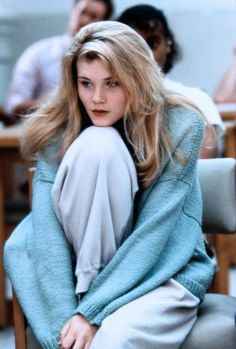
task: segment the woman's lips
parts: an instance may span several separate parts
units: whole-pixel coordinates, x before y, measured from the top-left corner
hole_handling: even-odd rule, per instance
[[[108,112],[109,111],[103,110],[93,110],[92,113],[96,116],[105,116]]]

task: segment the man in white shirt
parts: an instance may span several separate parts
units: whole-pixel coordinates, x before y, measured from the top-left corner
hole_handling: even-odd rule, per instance
[[[39,41],[33,44],[26,49],[18,60],[13,71],[13,76],[5,106],[6,111],[13,116],[26,113],[35,107],[41,102],[54,90],[58,83],[60,75],[61,61],[69,46],[71,38],[82,27],[90,23],[110,18],[113,11],[113,5],[111,0],[75,0],[70,14],[67,34],[47,38]]]

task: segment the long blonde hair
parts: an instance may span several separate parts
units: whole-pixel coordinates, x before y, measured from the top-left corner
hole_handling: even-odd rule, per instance
[[[127,25],[111,21],[106,21],[90,24],[80,30],[76,35],[68,51],[63,60],[61,79],[57,91],[50,99],[28,118],[22,142],[22,150],[25,157],[31,158],[59,137],[60,145],[58,156],[62,157],[67,149],[73,141],[81,132],[85,126],[86,113],[78,97],[76,64],[78,59],[85,58],[89,59],[98,58],[107,64],[113,76],[121,83],[128,97],[128,105],[123,120],[126,138],[133,148],[134,159],[140,180],[144,188],[150,184],[159,170],[163,155],[171,151],[171,142],[168,136],[163,117],[166,107],[179,103],[176,99],[169,97],[163,86],[161,72],[154,59],[151,51],[143,38]]]

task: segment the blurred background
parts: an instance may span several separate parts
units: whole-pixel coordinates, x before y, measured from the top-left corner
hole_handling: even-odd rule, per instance
[[[183,54],[182,60],[176,64],[169,74],[170,78],[191,86],[199,87],[212,96],[215,88],[226,68],[232,59],[232,48],[236,42],[236,0],[148,0],[144,1],[130,0],[122,1],[114,0],[115,8],[114,17],[126,8],[137,3],[151,4],[164,10],[177,41],[181,46]],[[69,13],[73,0],[16,0],[0,0],[0,40],[1,44],[0,57],[0,105],[4,102],[10,79],[13,66],[16,60],[26,47],[38,39],[65,32]]]
[[[187,85],[197,87],[203,90],[213,97],[216,88],[224,73],[233,59],[233,49],[236,45],[236,0],[145,0],[141,1],[133,0],[113,0],[115,7],[114,20],[124,9],[137,4],[149,4],[163,10],[182,52],[182,59],[178,61],[167,75],[169,78]],[[69,14],[74,0],[0,0],[0,106],[4,104],[12,75],[12,71],[16,61],[24,50],[31,44],[41,39],[66,32]],[[231,267],[229,289],[226,293],[236,296],[236,266],[235,251],[236,241],[234,236],[234,240],[227,240],[222,238],[225,254],[230,253],[234,256],[233,269]],[[0,348],[11,349],[15,348],[12,327],[2,329],[0,320]],[[229,137],[231,147],[235,153],[236,108],[234,109],[233,120],[224,120],[227,129],[225,135]],[[19,175],[17,171],[14,178],[17,185]],[[4,171],[4,166],[0,165],[0,173]],[[3,312],[0,303],[0,317]],[[225,153],[226,158],[232,156]],[[4,289],[1,284],[0,278],[0,288]],[[5,236],[2,241],[2,248]]]

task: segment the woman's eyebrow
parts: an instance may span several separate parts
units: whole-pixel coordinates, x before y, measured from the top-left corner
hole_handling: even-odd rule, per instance
[[[85,76],[78,75],[78,78],[91,81],[92,79],[89,78]],[[111,76],[107,77],[101,80],[106,81],[113,80],[115,79]]]

